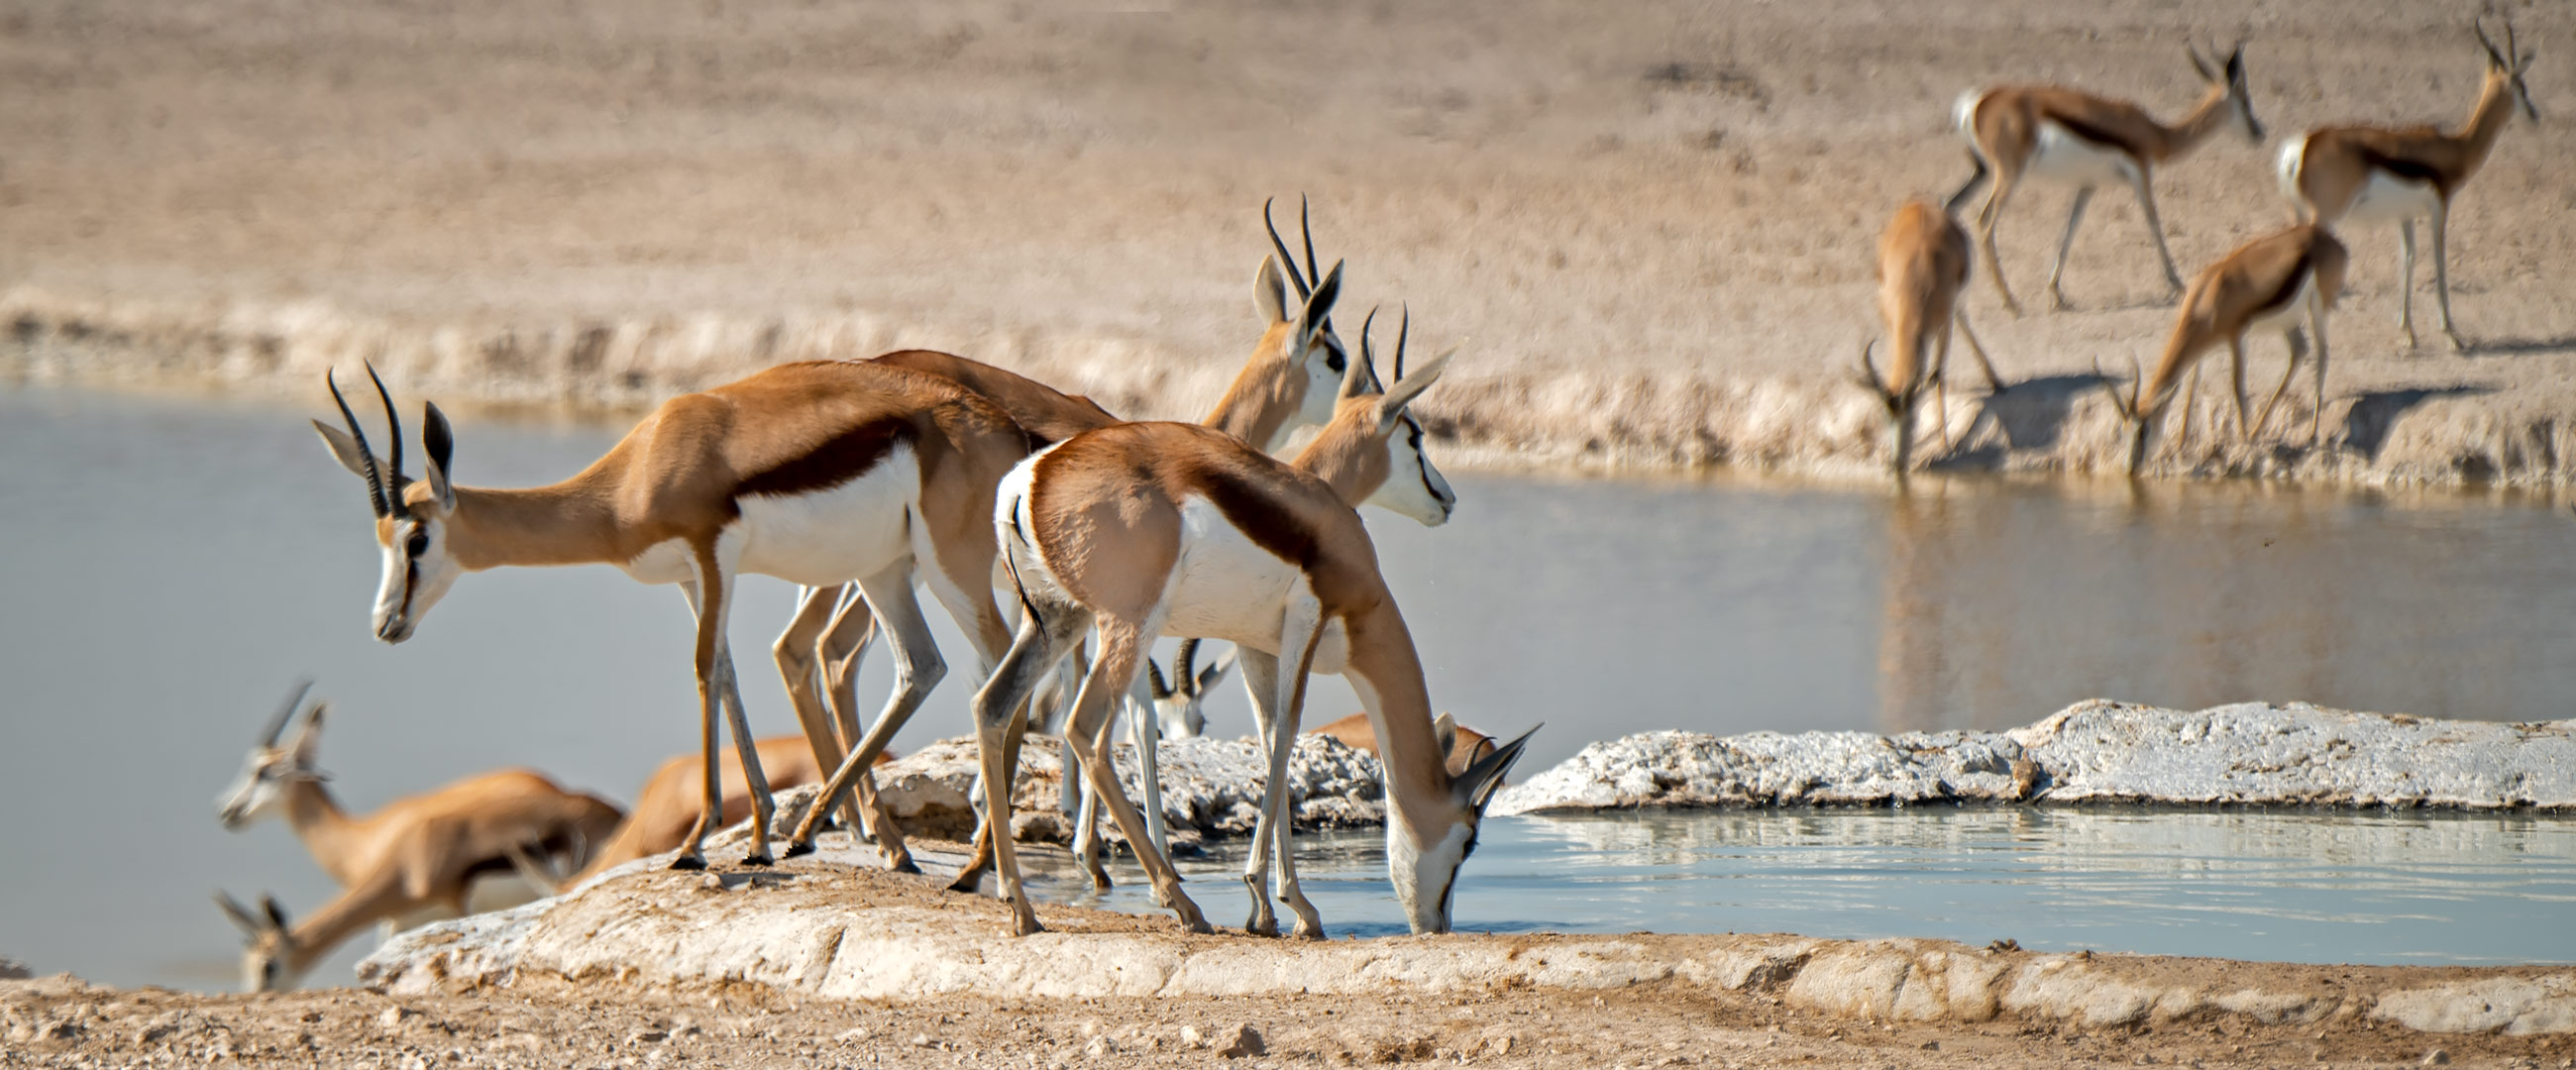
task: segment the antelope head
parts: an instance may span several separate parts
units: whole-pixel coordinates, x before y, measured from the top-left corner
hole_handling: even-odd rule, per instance
[[[251,749],[239,778],[218,800],[218,819],[228,831],[239,831],[275,812],[284,802],[293,784],[325,781],[329,777],[313,765],[325,704],[315,703],[306,713],[293,741],[282,746],[279,741],[312,684],[309,680],[299,684],[269,720],[256,743]]]
[[[2229,52],[2224,62],[2214,67],[2196,47],[2186,43],[2187,56],[2197,72],[2215,94],[2224,94],[2230,118],[2251,143],[2260,145],[2264,138],[2264,129],[2252,110],[2243,54],[2243,42],[2239,41]]]
[[[1873,360],[1874,339],[1865,343],[1855,380],[1878,400],[1886,414],[1891,469],[1901,476],[1910,469],[1913,444],[1913,414],[1922,390],[1924,377],[1918,374],[1908,381],[1892,387],[1881,375]]]
[[[1434,527],[1447,522],[1457,503],[1456,493],[1424,452],[1424,431],[1408,407],[1439,379],[1456,350],[1444,351],[1408,376],[1404,369],[1405,346],[1409,335],[1409,309],[1399,335],[1387,388],[1378,390],[1372,339],[1374,309],[1363,327],[1362,353],[1344,374],[1332,420],[1299,457],[1296,464],[1342,489],[1370,488],[1363,501]]]
[[[1220,681],[1233,664],[1234,654],[1230,650],[1203,669],[1194,670],[1193,663],[1200,639],[1189,638],[1182,641],[1173,663],[1173,674],[1168,683],[1160,668],[1150,656],[1145,659],[1154,710],[1161,738],[1195,738],[1203,734],[1205,721],[1202,705],[1206,693]]]
[[[250,992],[270,992],[292,987],[300,977],[303,968],[294,965],[296,945],[284,911],[272,895],[262,895],[260,911],[254,912],[225,893],[217,892],[216,903],[245,935],[246,941],[242,963],[244,990]]]
[[[448,474],[453,442],[450,426],[435,404],[425,404],[423,442],[427,456],[423,480],[416,483],[402,471],[402,432],[389,394],[370,364],[367,369],[384,409],[391,441],[389,459],[378,459],[329,371],[325,380],[345,422],[345,430],[314,420],[314,426],[337,461],[365,481],[376,522],[376,538],[383,553],[383,572],[372,616],[373,634],[386,643],[400,643],[412,634],[421,618],[447,591],[464,570],[450,549],[448,525],[457,501]]]
[[[1424,845],[1395,820],[1387,822],[1389,860],[1394,889],[1414,934],[1450,932],[1452,925],[1452,902],[1457,872],[1476,847],[1484,811],[1535,731],[1536,727],[1476,759],[1450,781],[1449,803],[1455,816],[1442,838]]]
[[[1350,360],[1347,349],[1332,327],[1330,315],[1341,288],[1342,261],[1328,272],[1319,272],[1311,235],[1310,214],[1301,195],[1300,219],[1305,261],[1302,271],[1271,219],[1271,202],[1265,201],[1263,218],[1276,254],[1266,259],[1256,282],[1256,310],[1269,326],[1256,353],[1256,363],[1292,368],[1278,387],[1293,396],[1280,398],[1298,414],[1282,427],[1319,426],[1334,415],[1334,388],[1342,379]],[[1256,447],[1271,448],[1277,444],[1255,443]]]
[[[2536,50],[2517,52],[2518,42],[2511,21],[2507,18],[2504,22],[2505,42],[2501,48],[2488,36],[2481,23],[2473,23],[2473,29],[2488,59],[2487,86],[2489,93],[2502,89],[2511,93],[2514,102],[2529,120],[2536,122],[2540,118],[2530,98],[2524,76],[2536,55]]]

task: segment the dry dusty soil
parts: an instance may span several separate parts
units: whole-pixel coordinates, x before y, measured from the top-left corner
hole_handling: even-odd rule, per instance
[[[1313,194],[1322,253],[1351,259],[1351,310],[1409,302],[1428,346],[1468,342],[1456,375],[1430,402],[1436,432],[1509,458],[1859,467],[1880,448],[1870,405],[1845,379],[1873,324],[1872,242],[1900,200],[1953,188],[1967,169],[1950,114],[1964,88],[2063,79],[2177,115],[2201,90],[2182,45],[2245,38],[2263,146],[2229,133],[2159,172],[2160,206],[2184,273],[2287,220],[2273,164],[2282,141],[2326,121],[2460,122],[2484,69],[2465,4],[2443,0],[2101,4],[2083,0],[1177,4],[1154,0],[754,3],[707,0],[403,3],[266,0],[10,0],[0,13],[0,287],[0,378],[226,379],[311,392],[322,365],[375,355],[412,388],[450,397],[636,405],[787,357],[933,345],[1027,370],[1136,415],[1196,415],[1253,337],[1245,293],[1261,254],[1261,200]],[[2576,481],[2576,305],[2563,295],[2576,244],[2567,117],[2576,113],[2570,5],[2506,0],[2539,63],[2529,78],[2542,120],[2515,119],[2454,212],[2450,256],[2464,355],[2441,349],[2423,268],[2421,353],[2395,345],[2394,228],[2353,229],[2352,290],[2337,321],[2324,450],[2305,450],[2305,406],[2259,451],[2200,445],[2179,455],[2193,470],[2339,479]],[[1993,403],[1954,394],[1952,421],[1986,418],[1951,459],[1969,467],[2099,467],[2118,433],[2090,368],[2154,359],[2172,311],[2132,198],[2098,196],[2067,273],[2073,311],[2008,317],[1982,282],[1968,304],[2016,391]],[[2002,255],[2033,309],[2069,191],[2031,187],[2006,215]],[[2255,340],[2257,382],[2281,366],[2278,340]]]
[[[211,996],[91,987],[69,977],[0,983],[0,1066],[238,1065],[260,1067],[599,1067],[677,1065],[768,1067],[1334,1066],[1426,1062],[1503,1067],[1813,1066],[1960,1068],[2156,1065],[2209,1067],[2412,1066],[2432,1059],[2460,1066],[2565,1067],[2576,1063],[2576,1036],[2425,1035],[2353,1015],[2309,1025],[2263,1025],[2235,1015],[2198,1015],[2156,1025],[2093,1029],[2002,1019],[1979,1025],[1890,1024],[1797,1011],[1769,995],[1660,984],[1594,993],[1513,985],[1475,993],[1410,994],[1390,984],[1383,994],[1262,998],[923,999],[894,1003],[788,998],[763,985],[641,990],[606,979],[577,984],[525,977],[509,988],[398,997],[342,988],[263,996]],[[2399,970],[2329,971],[2210,960],[2140,960],[2163,983],[2223,991],[2239,985],[2281,991],[2367,987]],[[938,907],[1001,932],[1005,909],[994,900],[938,891],[936,879],[857,870],[834,877],[833,889],[860,907]],[[1051,929],[1189,941],[1168,920],[1048,907]],[[1226,1056],[1248,1026],[1260,1038],[1260,1052]],[[2414,968],[2405,975],[2418,982],[2460,972]]]

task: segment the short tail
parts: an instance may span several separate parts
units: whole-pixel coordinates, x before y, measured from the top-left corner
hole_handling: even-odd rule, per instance
[[[1945,209],[1951,216],[1956,217],[1976,192],[1985,186],[1992,172],[1983,156],[1972,148],[1967,154],[1972,164],[1973,174],[1945,201]]]

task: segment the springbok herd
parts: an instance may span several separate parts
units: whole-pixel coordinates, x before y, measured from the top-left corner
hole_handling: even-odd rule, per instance
[[[1273,224],[1253,294],[1264,328],[1241,372],[1200,423],[1124,422],[1087,399],[957,355],[910,349],[865,360],[792,363],[665,402],[587,469],[548,487],[493,489],[454,484],[452,429],[434,403],[423,406],[419,479],[407,473],[393,398],[369,367],[390,438],[379,456],[330,375],[341,424],[314,423],[334,458],[365,483],[384,565],[371,623],[382,642],[402,643],[463,573],[508,565],[612,564],[643,583],[679,585],[693,613],[701,746],[657,771],[631,815],[522,770],[485,774],[351,818],[332,801],[312,760],[324,709],[295,693],[268,723],[220,814],[228,828],[281,813],[346,892],[296,925],[271,898],[258,910],[219,900],[250,938],[245,980],[255,989],[286,985],[356,930],[460,912],[477,878],[513,874],[546,891],[637,857],[677,848],[673,869],[703,869],[705,835],[736,814],[752,822],[746,866],[772,863],[772,787],[822,781],[822,796],[785,838],[787,857],[811,852],[820,822],[835,811],[897,870],[917,872],[900,831],[877,803],[869,769],[947,671],[914,590],[924,584],[973,645],[978,690],[972,704],[982,786],[975,855],[949,887],[972,892],[990,872],[1020,934],[1039,932],[1010,835],[1012,770],[1027,730],[1060,736],[1081,805],[1076,857],[1106,886],[1095,813],[1104,804],[1164,906],[1192,931],[1211,931],[1165,853],[1154,741],[1199,732],[1198,703],[1228,664],[1194,665],[1200,640],[1230,641],[1253,705],[1270,776],[1245,872],[1253,934],[1278,934],[1273,898],[1294,912],[1294,935],[1320,938],[1323,922],[1298,888],[1284,784],[1310,673],[1341,673],[1366,711],[1326,730],[1383,758],[1391,884],[1415,933],[1448,931],[1456,872],[1475,846],[1482,812],[1529,737],[1499,743],[1436,717],[1410,634],[1355,508],[1370,503],[1431,527],[1447,522],[1457,502],[1408,409],[1446,370],[1449,352],[1407,370],[1408,311],[1382,378],[1368,318],[1355,357],[1333,326],[1344,266],[1319,271],[1309,226],[1301,265]],[[2285,144],[2277,170],[2299,224],[2247,243],[2183,283],[2164,247],[2151,171],[2231,126],[2259,144],[2241,44],[2217,64],[2189,49],[2207,95],[2172,126],[2129,104],[2057,85],[1971,91],[1956,107],[1976,172],[1946,204],[1917,199],[1900,208],[1878,242],[1879,307],[1891,345],[1884,373],[1866,345],[1856,374],[1887,410],[1894,470],[1911,466],[1917,409],[1928,386],[1942,407],[1952,324],[1967,334],[1992,390],[2006,388],[1959,308],[1974,251],[1957,213],[1990,180],[1975,232],[2002,303],[2020,312],[1995,253],[1995,223],[2025,178],[2072,183],[2077,190],[2048,284],[2056,308],[2065,258],[2093,189],[2117,180],[2135,191],[2180,311],[2159,363],[2112,400],[2131,428],[2131,473],[2196,359],[2223,338],[2231,349],[2238,433],[2258,436],[2315,336],[2316,409],[2322,412],[2327,328],[2348,255],[2327,227],[2343,218],[2399,222],[2402,278],[2411,280],[2415,218],[2429,219],[2443,331],[2455,347],[2443,253],[2448,204],[2488,154],[2514,106],[2537,118],[2522,79],[2532,60],[2506,24],[2502,47],[2477,26],[2488,70],[2462,130],[2321,127]],[[725,636],[738,576],[781,577],[807,590],[773,652],[804,737],[752,739]],[[2249,419],[2242,338],[2257,326],[2282,331],[2293,359],[2260,414]],[[857,662],[880,633],[896,659],[893,694],[862,735],[851,690]],[[1141,811],[1107,759],[1120,707],[1138,746]],[[1168,678],[1149,651],[1165,635],[1184,639]],[[730,722],[737,758],[720,756],[719,716]],[[2414,341],[2409,299],[2399,326]]]

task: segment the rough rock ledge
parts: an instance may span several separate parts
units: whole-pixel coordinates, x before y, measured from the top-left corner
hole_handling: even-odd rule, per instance
[[[2001,732],[1950,731],[1882,736],[1862,732],[1754,733],[1724,737],[1677,731],[1650,732],[1589,745],[1570,760],[1500,792],[1491,807],[1496,814],[1567,813],[1642,807],[1730,807],[1953,803],[2156,804],[2576,810],[2576,720],[2517,724],[2444,720],[2335,710],[2304,704],[2238,704],[2191,712],[2097,700],[2078,703],[2033,725]]]

